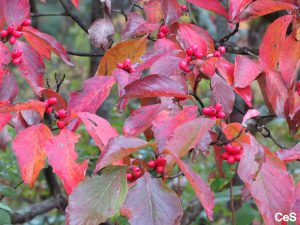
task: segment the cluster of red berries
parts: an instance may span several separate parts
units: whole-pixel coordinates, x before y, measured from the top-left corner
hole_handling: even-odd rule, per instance
[[[163,24],[160,28],[159,32],[158,33],[158,37],[157,35],[158,39],[166,38],[164,37],[169,33],[169,29],[168,26],[164,25]]]
[[[22,54],[23,54],[22,50],[17,50],[15,49],[11,54],[12,59],[12,63],[15,65],[20,65],[23,61]]]
[[[230,144],[227,144],[224,146],[225,152],[221,154],[221,158],[224,160],[226,160],[229,165],[236,163],[234,162],[239,162],[241,160],[242,152],[242,147],[238,146],[234,146]]]
[[[181,9],[182,13],[187,13],[189,11],[187,6],[185,5],[181,5]]]
[[[197,45],[192,45],[192,46],[186,49],[186,54],[187,56],[185,61],[181,61],[179,65],[179,68],[185,72],[191,72],[190,63],[192,60],[201,59],[203,58],[203,55],[199,50]]]
[[[133,182],[137,180],[138,179],[143,176],[143,172],[141,168],[134,166],[132,167],[128,170],[126,175],[128,183],[129,182]]]
[[[22,31],[24,26],[30,26],[31,24],[31,20],[29,19],[25,19],[22,24],[22,25],[17,28],[17,29],[12,25],[8,26],[7,29],[2,29],[4,30],[0,31],[0,37],[3,38],[7,38],[10,44],[13,45],[15,44],[18,38],[19,38],[23,35]]]
[[[132,68],[131,59],[127,58],[128,59],[125,59],[123,63],[117,63],[117,68],[122,69],[128,72],[128,73],[132,73],[135,72],[135,69]]]
[[[166,163],[167,163],[166,159],[162,157],[159,157],[155,160],[150,160],[147,164],[150,168],[155,169],[156,173],[161,174],[163,174],[165,169]]]
[[[297,92],[300,97],[300,81],[298,81],[297,84]]]
[[[226,115],[225,114],[222,110],[222,105],[221,103],[217,103],[214,107],[212,106],[203,108],[202,111],[203,115],[204,115],[211,118],[211,119],[215,119],[219,118],[220,119],[224,119]]]
[[[226,53],[226,47],[225,46],[221,46],[217,48],[219,49],[217,50],[213,53],[214,58],[215,57],[218,57],[219,58]]]
[[[63,129],[66,125],[66,122],[65,124],[64,120],[67,116],[67,114],[66,110],[62,109],[58,111],[55,111],[53,108],[54,105],[57,104],[58,101],[57,98],[53,97],[54,98],[50,98],[44,102],[46,110],[44,111],[48,114],[50,114],[54,113],[55,117],[57,120],[57,126],[59,129]]]

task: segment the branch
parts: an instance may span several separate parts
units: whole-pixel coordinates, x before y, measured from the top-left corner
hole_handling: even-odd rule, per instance
[[[66,52],[70,55],[76,56],[87,57],[102,57],[103,55],[103,53],[85,53],[72,51],[68,51]]]
[[[257,131],[259,131],[262,136],[266,138],[270,138],[276,146],[277,145],[279,148],[284,149],[288,149],[288,148],[284,146],[277,142],[277,141],[273,136],[271,133],[271,132],[267,127],[263,125],[261,126],[257,125],[256,127]]]
[[[232,32],[220,39],[219,44],[219,46],[221,46],[226,42],[237,33],[238,33],[239,29],[239,23],[237,23],[234,30]]]
[[[259,53],[258,49],[252,49],[248,47],[245,47],[233,46],[229,44],[224,44],[224,45],[226,48],[226,52],[229,53],[243,55],[247,55],[251,56],[255,58],[257,58],[257,57]]]
[[[31,13],[31,17],[37,17],[52,16],[69,16],[69,15],[65,13],[67,12],[62,12],[60,13]]]
[[[237,135],[233,138],[232,139],[221,142],[219,139],[221,136],[222,135],[219,135],[217,140],[213,142],[210,143],[210,145],[214,145],[221,146],[228,144],[235,141],[237,139],[242,135],[244,128],[242,128]]]
[[[65,11],[66,16],[70,16],[82,29],[83,30],[87,33],[88,33],[88,28],[79,17],[72,12],[70,8],[69,10],[69,8],[64,1],[65,0],[59,0],[61,4]]]

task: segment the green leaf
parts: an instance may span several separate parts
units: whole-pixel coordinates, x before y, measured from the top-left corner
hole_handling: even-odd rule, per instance
[[[236,211],[236,224],[243,225],[247,225],[251,224],[251,223],[254,219],[259,217],[259,215],[258,211],[253,208],[250,204],[244,204],[240,209]]]
[[[10,207],[2,203],[0,203],[0,209],[2,209],[6,211],[11,212],[12,210]]]
[[[14,188],[4,185],[0,185],[0,195],[11,197],[16,197],[17,195],[16,190]]]
[[[0,224],[2,225],[6,225],[11,224],[11,219],[9,213],[7,211],[0,209]]]
[[[119,211],[125,200],[126,195],[128,190],[127,186],[126,175],[126,167],[109,167],[103,171],[102,176],[95,176],[88,178],[83,182],[78,185],[78,186],[69,197],[69,204],[67,209],[66,222],[67,225],[80,225],[82,224],[97,225],[104,222],[109,218],[115,215]]]

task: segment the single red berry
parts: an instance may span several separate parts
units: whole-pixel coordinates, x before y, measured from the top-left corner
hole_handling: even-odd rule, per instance
[[[189,66],[187,66],[184,71],[187,73],[191,72],[192,71]]]
[[[156,160],[156,165],[159,166],[165,166],[167,162],[165,158],[161,157],[158,157]]]
[[[203,55],[200,51],[196,51],[194,54],[197,59],[202,59],[203,57]]]
[[[124,66],[128,65],[131,66],[131,60],[132,59],[129,58],[125,59],[123,64]]]
[[[66,110],[62,109],[58,111],[57,114],[57,118],[62,120],[66,118],[67,114]]]
[[[236,162],[240,162],[242,155],[240,154],[238,154],[234,156],[234,158]]]
[[[226,115],[224,112],[220,111],[216,113],[218,114],[216,115],[219,119],[223,119],[227,116]]]
[[[168,26],[164,25],[162,27],[161,25],[160,32],[161,32],[166,35],[167,33],[168,35],[169,30]]]
[[[53,108],[52,107],[48,107],[45,112],[48,114],[51,114],[53,112]]]
[[[184,12],[188,11],[188,7],[185,5],[181,5],[181,10]]]
[[[23,59],[20,57],[18,58],[16,58],[12,60],[12,63],[17,66],[18,65],[19,65],[23,63]]]
[[[179,67],[180,69],[185,71],[187,67],[188,64],[186,63],[188,62],[182,61],[179,63]]]
[[[117,68],[122,69],[124,68],[124,64],[122,63],[117,63]]]
[[[191,62],[192,61],[192,57],[190,56],[189,55],[186,59],[186,62]]]
[[[218,118],[216,116],[212,116],[211,115],[210,119],[214,120]]]
[[[232,154],[236,154],[234,155],[238,154],[241,154],[242,148],[239,146],[232,146],[232,151],[231,149]]]
[[[202,113],[207,116],[211,115],[211,109],[207,107],[206,107],[202,109]]]
[[[46,101],[48,101],[48,105],[51,106],[55,105],[55,103],[56,105],[58,101],[57,98],[53,97],[54,98],[50,98]]]
[[[161,39],[165,38],[165,34],[161,32],[159,32],[157,37],[159,38],[157,39]]]
[[[192,56],[194,54],[194,50],[192,48],[188,48],[186,49],[186,53],[188,56]]]
[[[3,38],[8,36],[9,35],[7,30],[2,30],[0,33],[0,37]]]
[[[221,158],[224,160],[227,160],[229,156],[230,155],[226,152],[225,152],[221,154]]]
[[[235,163],[235,158],[233,156],[229,156],[227,159],[227,163],[231,165]]]
[[[66,125],[64,121],[59,121],[61,120],[57,121],[57,127],[60,129],[64,129],[65,125]]]
[[[218,50],[221,54],[225,54],[226,52],[226,47],[224,46],[220,46],[218,49]]]
[[[13,45],[15,44],[17,40],[14,36],[10,36],[9,41],[10,44]]]
[[[193,51],[194,54],[197,50],[198,52],[198,45],[192,45],[191,48]]]
[[[31,20],[29,19],[25,19],[22,24],[22,26],[30,26],[31,24]]]
[[[22,32],[18,31],[14,31],[12,35],[16,38],[20,38],[23,34]]]
[[[155,168],[156,166],[156,160],[151,160],[146,164],[151,168]]]
[[[214,57],[220,58],[222,55],[219,51],[215,51],[213,54]]]
[[[132,167],[132,171],[135,172],[141,172],[141,169],[138,167],[134,167],[136,166]]]
[[[14,50],[12,53],[12,58],[15,59],[21,57],[23,53],[22,50]]]
[[[221,103],[217,103],[214,107],[216,110],[217,111],[222,111],[222,104]]]
[[[130,173],[127,173],[126,175],[127,181],[129,181],[130,182],[134,180],[134,176]]]
[[[8,34],[14,34],[12,33],[16,30],[15,29],[13,25],[10,25],[7,29]]]
[[[156,172],[159,174],[163,174],[164,172],[165,167],[163,166],[157,166],[156,168]]]
[[[232,154],[233,146],[230,144],[226,144],[224,147],[225,151],[230,154]]]
[[[133,174],[134,178],[138,179],[138,178],[142,177],[143,174],[142,171],[137,171],[139,172],[133,172]]]
[[[49,106],[48,100],[44,102],[45,109],[46,108],[50,107]]]

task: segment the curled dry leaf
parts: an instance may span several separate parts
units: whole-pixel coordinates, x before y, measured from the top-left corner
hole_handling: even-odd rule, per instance
[[[104,0],[106,1],[100,0],[103,4],[104,13],[104,17],[103,18],[99,18],[92,23],[92,24],[88,30],[90,40],[93,46],[98,48],[102,48],[105,50],[109,49],[113,42],[113,36],[115,31],[111,16],[111,2],[108,0]]]

